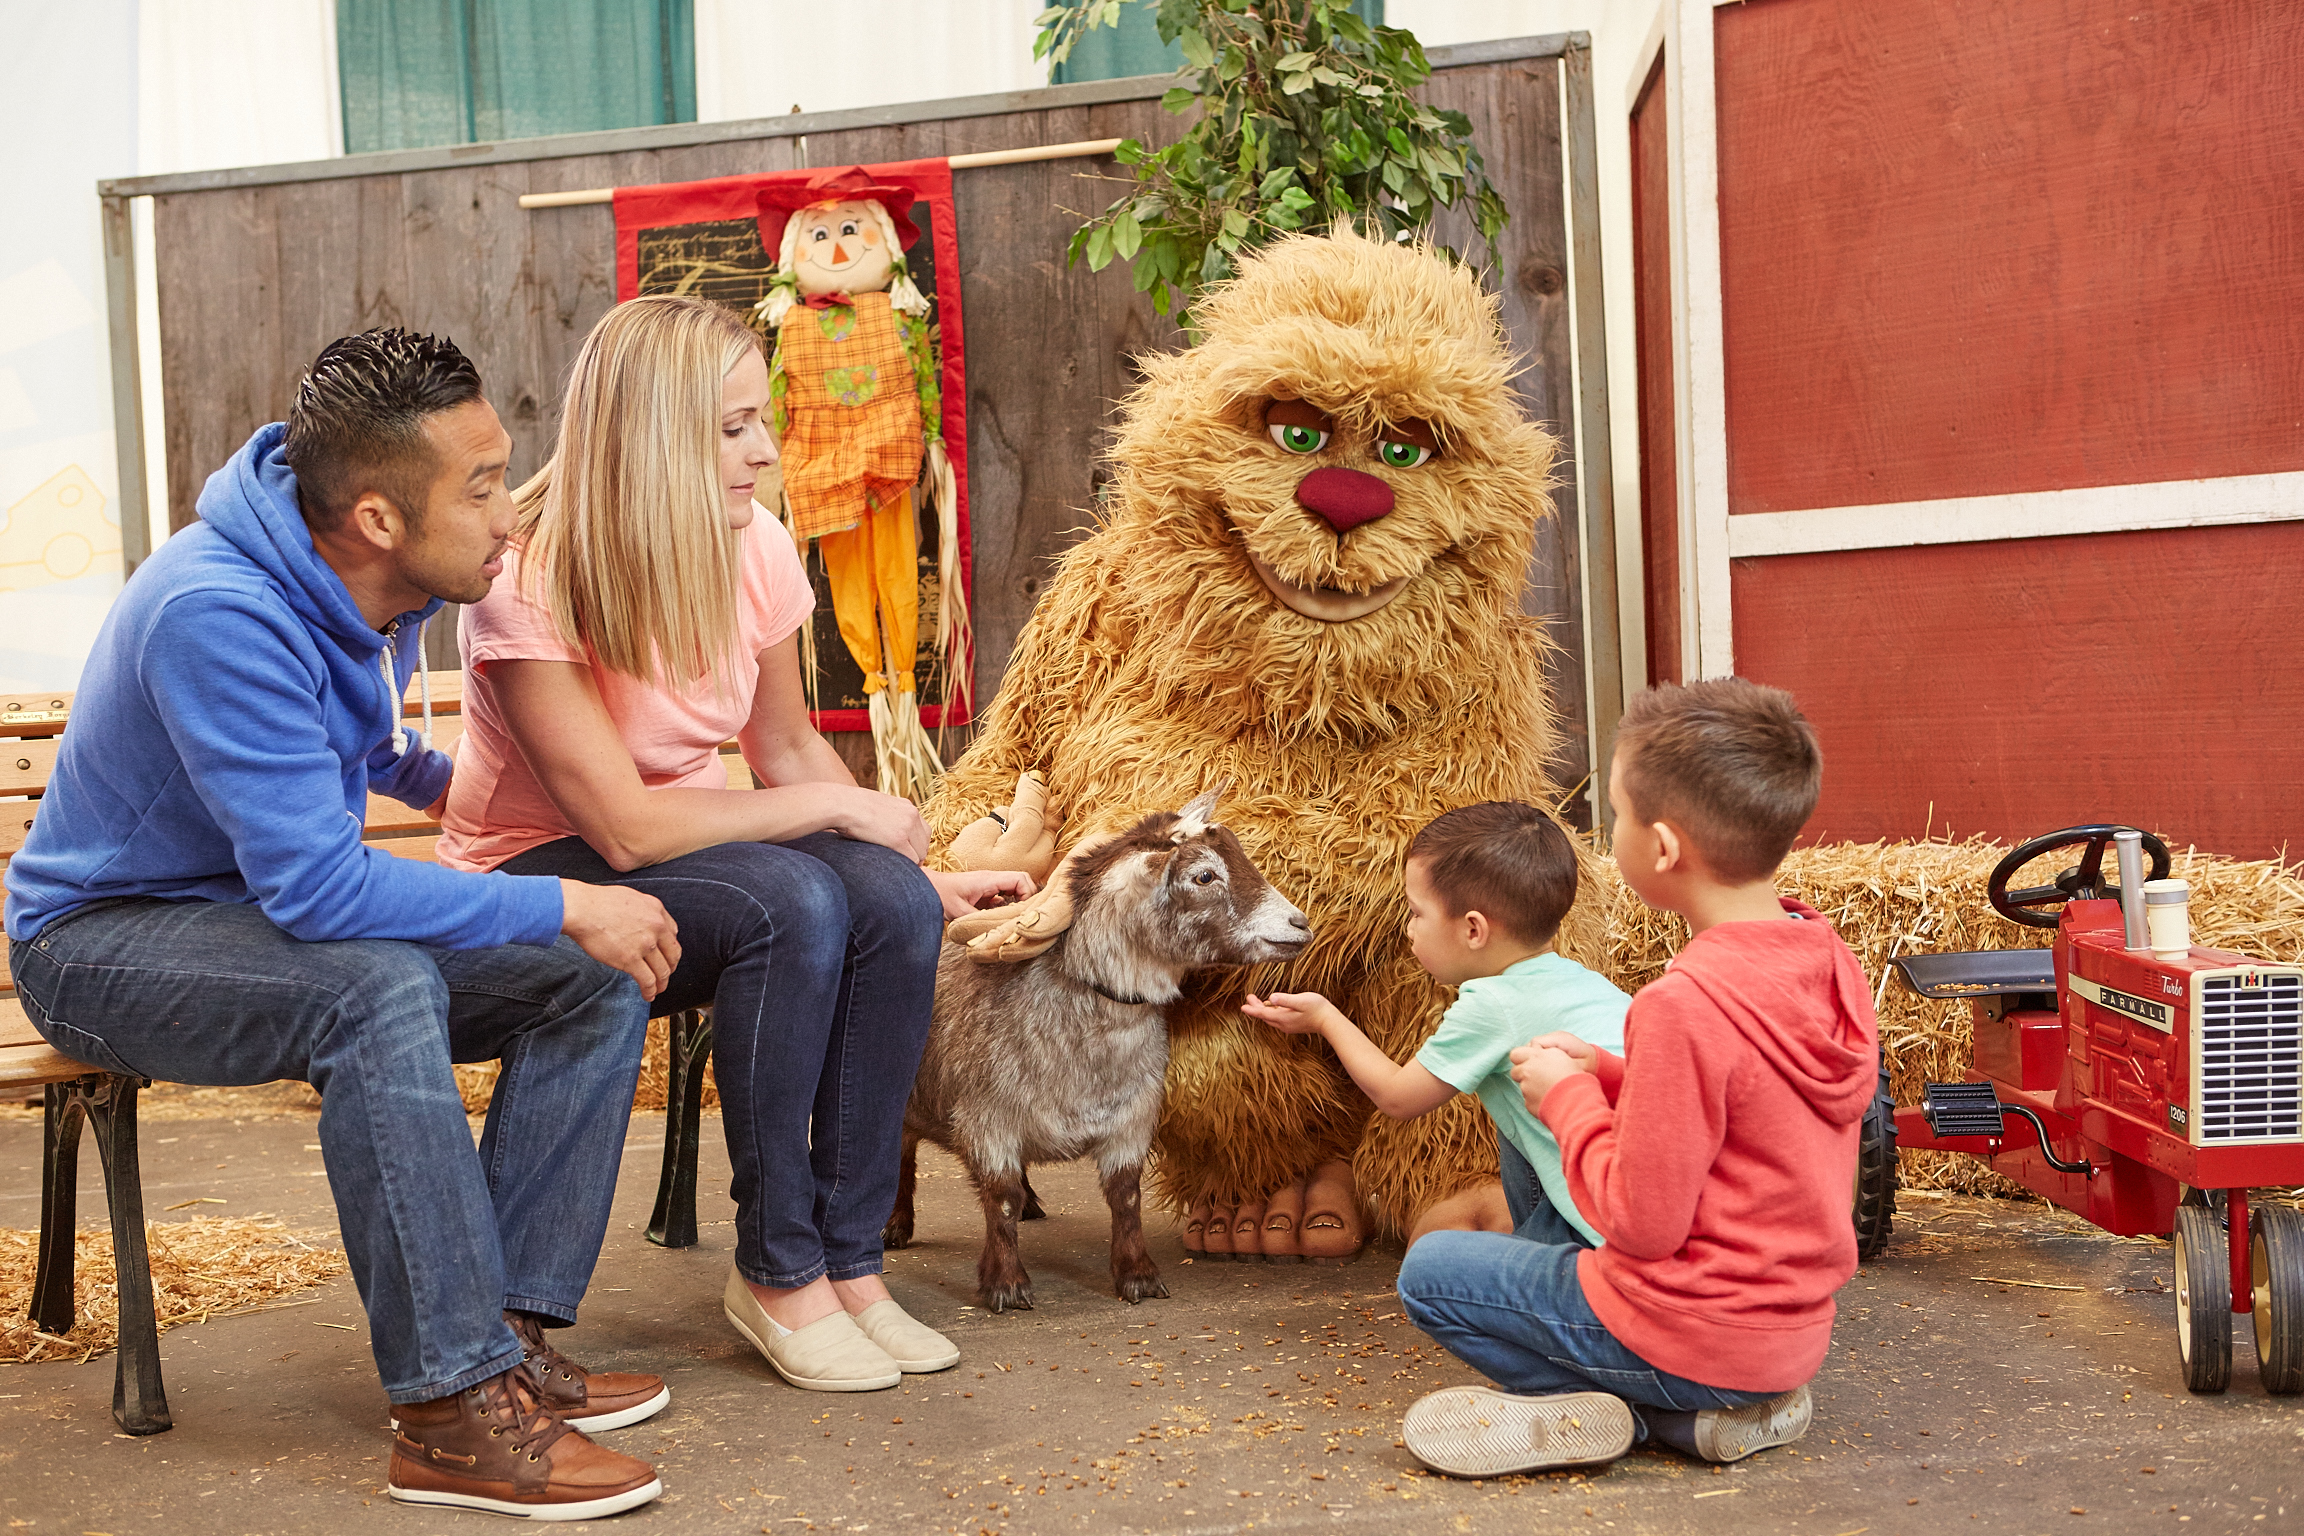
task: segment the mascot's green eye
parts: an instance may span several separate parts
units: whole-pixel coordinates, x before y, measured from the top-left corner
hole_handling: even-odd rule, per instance
[[[1427,461],[1432,455],[1432,450],[1410,442],[1395,440],[1385,440],[1378,444],[1378,456],[1387,467],[1406,469],[1415,467]]]
[[[1274,442],[1289,452],[1300,455],[1314,453],[1325,447],[1330,439],[1330,433],[1309,426],[1274,423],[1268,427],[1268,433]]]

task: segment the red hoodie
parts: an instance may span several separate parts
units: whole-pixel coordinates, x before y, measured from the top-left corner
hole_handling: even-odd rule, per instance
[[[1638,993],[1625,1020],[1625,1057],[1600,1052],[1597,1075],[1577,1073],[1552,1087],[1538,1113],[1558,1138],[1573,1199],[1607,1243],[1579,1256],[1579,1280],[1590,1307],[1621,1343],[1663,1370],[1708,1385],[1742,1391],[1785,1391],[1810,1381],[1829,1349],[1836,1291],[1857,1268],[1850,1198],[1862,1118],[1876,1088],[1877,1024],[1863,972],[1848,949],[1815,910],[1788,898],[1782,905],[1804,921],[1746,921],[1719,925],[1692,939],[1661,978]]]

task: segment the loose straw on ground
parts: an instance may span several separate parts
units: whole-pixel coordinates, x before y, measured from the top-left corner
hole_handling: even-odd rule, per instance
[[[216,1317],[311,1303],[285,1300],[347,1271],[344,1252],[298,1238],[276,1219],[258,1216],[246,1218],[215,1217],[146,1225],[159,1329]],[[38,1232],[0,1228],[0,1365],[64,1359],[83,1362],[112,1349],[117,1341],[118,1301],[110,1231],[78,1231],[75,1249],[75,1325],[62,1337],[41,1332],[27,1315],[36,1267]]]

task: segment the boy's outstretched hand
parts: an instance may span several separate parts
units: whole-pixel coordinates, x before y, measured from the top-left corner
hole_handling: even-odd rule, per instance
[[[1341,1021],[1343,1017],[1335,1005],[1319,993],[1274,993],[1261,998],[1249,993],[1243,1003],[1242,1013],[1290,1034],[1320,1034],[1333,1021]]]

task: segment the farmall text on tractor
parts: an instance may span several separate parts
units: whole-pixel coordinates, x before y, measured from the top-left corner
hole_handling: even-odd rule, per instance
[[[2251,1189],[2304,1185],[2304,968],[2190,944],[2183,882],[2169,880],[2169,854],[2159,839],[2122,826],[2089,824],[2049,834],[2016,847],[1993,871],[1988,891],[1995,910],[2018,923],[2056,929],[2053,948],[1898,957],[1892,964],[1923,996],[1971,1003],[1975,1046],[1967,1082],[1927,1084],[1925,1104],[1895,1109],[1891,1142],[1883,1113],[1870,1122],[1855,1204],[1861,1245],[1869,1256],[1884,1240],[1892,1196],[1867,1198],[1864,1167],[1892,1178],[1893,1145],[1968,1153],[2057,1205],[2114,1234],[2172,1237],[2178,1349],[2186,1385],[2195,1392],[2221,1392],[2230,1380],[2234,1315],[2251,1316],[2264,1389],[2277,1395],[2304,1392],[2304,1212],[2250,1200]],[[2050,885],[2010,891],[2009,880],[2033,860],[2068,847],[2083,851]],[[2103,866],[2113,852],[2119,885]]]

